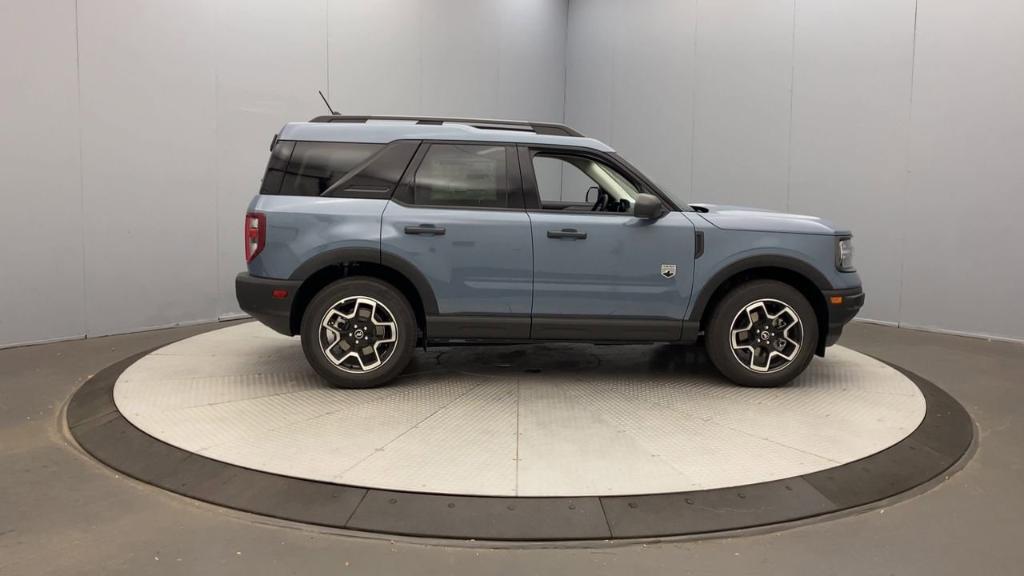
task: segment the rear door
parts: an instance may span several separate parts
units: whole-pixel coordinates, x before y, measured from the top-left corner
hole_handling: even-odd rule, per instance
[[[518,163],[514,147],[501,144],[442,142],[425,142],[415,156],[403,181],[384,211],[381,232],[381,249],[413,264],[427,279],[437,301],[437,312],[427,315],[428,338],[457,338],[528,339],[532,304],[533,258],[530,222],[523,206]]]
[[[632,215],[632,201],[640,191],[648,190],[630,172],[600,154],[573,149],[520,147],[524,193],[531,221],[534,246],[534,290],[531,337],[537,339],[644,341],[668,341],[681,339],[684,315],[691,295],[695,238],[692,223],[680,212],[674,210],[657,220],[639,219]]]

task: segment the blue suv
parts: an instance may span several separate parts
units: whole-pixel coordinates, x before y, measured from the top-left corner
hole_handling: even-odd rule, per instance
[[[818,218],[736,207],[678,202],[605,144],[559,124],[476,119],[329,115],[285,126],[275,138],[259,195],[252,200],[244,223],[247,272],[237,275],[236,292],[241,308],[275,331],[299,336],[311,366],[331,384],[348,388],[377,387],[402,373],[418,345],[568,341],[598,343],[703,343],[714,365],[732,381],[745,386],[781,386],[802,372],[815,354],[823,355],[864,302],[861,282],[852,265],[851,233]]]

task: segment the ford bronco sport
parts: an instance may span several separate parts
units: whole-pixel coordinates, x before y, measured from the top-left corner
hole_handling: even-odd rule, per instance
[[[286,125],[274,139],[262,186],[245,216],[245,253],[249,272],[237,275],[236,292],[241,308],[280,334],[301,335],[302,348],[313,369],[335,386],[358,388],[382,385],[404,371],[416,345],[569,341],[597,343],[704,343],[711,361],[730,381],[747,386],[780,386],[800,374],[815,354],[822,355],[862,305],[864,295],[852,262],[851,234],[818,218],[743,208],[678,202],[606,145],[559,124],[475,119],[329,115]]]

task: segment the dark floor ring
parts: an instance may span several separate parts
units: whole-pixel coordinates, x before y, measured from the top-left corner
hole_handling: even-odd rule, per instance
[[[290,478],[223,463],[166,444],[137,429],[120,414],[113,400],[113,387],[120,374],[148,351],[113,364],[89,379],[73,396],[66,411],[71,434],[87,452],[110,467],[136,479],[176,493],[213,504],[282,519],[332,527],[387,534],[485,540],[585,540],[694,535],[770,525],[834,513],[892,497],[933,480],[959,462],[973,443],[974,426],[966,410],[951,396],[929,381],[895,366],[918,386],[926,401],[926,415],[917,429],[902,441],[872,456],[827,470],[781,480],[730,488],[634,496],[586,497],[475,497],[388,491]]]

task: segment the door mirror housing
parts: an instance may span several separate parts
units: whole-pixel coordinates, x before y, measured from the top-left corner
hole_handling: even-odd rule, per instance
[[[658,219],[665,215],[667,212],[659,198],[649,193],[641,193],[636,196],[634,207],[634,217],[644,219]]]

